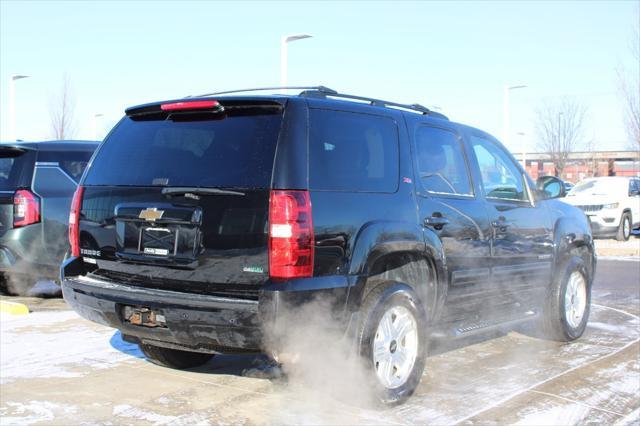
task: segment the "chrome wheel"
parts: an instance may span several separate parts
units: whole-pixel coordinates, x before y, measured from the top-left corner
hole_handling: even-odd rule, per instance
[[[564,303],[566,321],[571,328],[575,329],[579,327],[582,321],[585,312],[587,300],[587,288],[584,276],[579,271],[574,271],[569,278],[565,292]]]
[[[625,239],[625,240],[629,238],[631,231],[630,221],[628,217],[629,216],[625,216],[623,224],[623,235]]]
[[[385,312],[378,325],[373,344],[373,361],[377,376],[382,385],[389,389],[393,389],[402,386],[408,379],[413,369],[418,353],[418,335],[417,322],[412,313],[406,308],[402,306],[394,306]]]

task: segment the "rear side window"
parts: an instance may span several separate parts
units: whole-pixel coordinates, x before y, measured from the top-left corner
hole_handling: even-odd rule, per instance
[[[392,193],[398,189],[399,163],[398,138],[397,125],[393,119],[381,116],[330,110],[310,109],[309,166],[309,184],[311,190],[321,190],[363,192],[381,192]]]
[[[119,123],[97,153],[85,181],[87,185],[181,186],[244,188],[270,188],[274,157],[282,116],[280,112],[260,114],[225,116],[215,119],[178,121],[166,120],[135,120],[127,116]]]
[[[92,151],[70,151],[66,152],[62,151],[50,151],[52,152],[43,151],[38,154],[38,162],[53,163],[58,163],[58,166],[71,178],[77,183],[80,179],[93,153]]]
[[[13,191],[19,188],[30,186],[33,169],[33,152],[20,150],[8,147],[0,147],[0,191]]]
[[[453,132],[443,129],[424,126],[419,126],[416,130],[416,147],[419,176],[423,187],[429,192],[439,194],[473,195],[467,166],[459,139]]]

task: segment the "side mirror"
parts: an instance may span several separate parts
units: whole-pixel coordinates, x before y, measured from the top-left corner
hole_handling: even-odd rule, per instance
[[[542,176],[537,179],[536,184],[536,188],[540,197],[543,199],[550,199],[564,197],[566,194],[563,181],[558,178],[554,176]]]

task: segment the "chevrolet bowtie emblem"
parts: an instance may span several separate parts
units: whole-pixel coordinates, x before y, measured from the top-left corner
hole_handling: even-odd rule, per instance
[[[159,219],[163,216],[164,212],[163,210],[159,210],[156,208],[145,208],[147,209],[141,211],[139,215],[139,218],[151,222],[153,222]]]

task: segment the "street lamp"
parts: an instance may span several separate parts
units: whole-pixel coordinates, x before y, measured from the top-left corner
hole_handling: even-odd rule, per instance
[[[16,125],[15,102],[15,89],[14,87],[15,81],[30,77],[26,75],[11,75],[9,83],[9,102],[8,106],[9,126],[9,141],[16,141]]]
[[[97,113],[93,115],[93,132],[94,140],[98,140],[98,118],[105,116],[101,113]]]
[[[288,49],[287,44],[293,41],[300,40],[313,37],[311,35],[305,34],[297,34],[295,35],[283,36],[281,40],[281,46],[280,44],[281,53],[280,76],[280,87],[286,87],[287,83],[287,61]]]
[[[522,158],[521,156],[522,166],[524,168],[526,172],[526,156],[525,137],[525,133],[523,132],[519,132],[516,134],[520,137],[521,141],[521,152]]]
[[[519,85],[514,85],[510,86],[506,85],[504,87],[503,124],[503,141],[507,148],[511,148],[509,144],[510,137],[509,108],[509,95],[511,90],[526,88],[529,86],[521,84]]]

